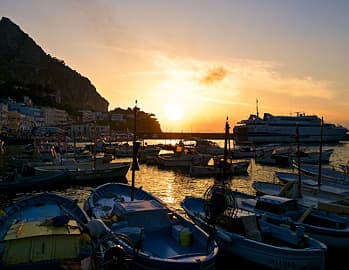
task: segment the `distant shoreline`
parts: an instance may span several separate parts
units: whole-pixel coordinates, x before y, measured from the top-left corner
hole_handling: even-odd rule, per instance
[[[225,137],[225,133],[224,132],[220,133],[191,132],[163,132],[161,133],[139,133],[137,134],[138,138],[143,139],[191,139],[195,138],[219,140],[222,139],[222,141]],[[345,134],[347,135],[341,140],[344,141],[349,141],[349,134]],[[233,138],[233,134],[231,134],[231,139]]]

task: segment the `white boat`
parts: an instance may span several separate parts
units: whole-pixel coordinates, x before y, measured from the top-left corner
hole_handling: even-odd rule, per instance
[[[212,164],[214,165],[194,165],[190,166],[189,172],[190,176],[194,177],[209,176],[218,176],[218,175],[223,173],[223,168],[217,164]],[[235,175],[248,174],[248,169],[250,165],[250,161],[248,160],[244,160],[246,161],[232,161],[228,163],[224,173],[227,175],[231,176]]]
[[[334,168],[322,166],[321,169],[321,179],[325,181],[330,181],[347,182],[349,185],[349,174],[347,170],[339,170]],[[306,164],[301,164],[301,166],[299,166],[299,170],[304,174],[316,177],[318,177],[319,173],[319,167],[318,165]],[[298,166],[296,162],[293,162],[292,165],[298,170]]]
[[[255,189],[257,196],[266,195],[281,196],[291,198],[297,198],[298,204],[305,207],[313,207],[317,209],[332,213],[349,217],[349,199],[347,194],[338,194],[326,192],[319,189],[314,188],[309,190],[305,185],[302,186],[301,193],[301,197],[297,184],[290,182],[288,184],[282,185],[281,184],[262,181],[254,181],[251,186]]]
[[[157,165],[161,167],[184,167],[188,168],[188,170],[191,165],[207,165],[210,159],[211,159],[211,155],[209,154],[202,154],[198,152],[197,151],[194,146],[190,146],[179,143],[175,147],[173,154],[167,155],[169,154],[163,155],[158,155],[157,160]]]
[[[216,155],[223,155],[224,153],[224,148],[220,146],[215,142],[210,140],[197,138],[195,141],[196,142],[195,147],[198,152],[202,154],[209,154],[213,156]]]
[[[256,162],[263,164],[268,164],[272,165],[273,164],[291,166],[293,161],[299,159],[301,163],[312,164],[318,164],[320,160],[320,153],[317,151],[312,151],[302,150],[298,151],[291,148],[285,149],[277,149],[277,148],[272,151],[266,151],[255,158]],[[331,157],[333,153],[333,149],[326,149],[321,152],[321,162],[325,164],[329,162]]]
[[[326,245],[319,241],[304,234],[304,231],[300,225],[297,233],[292,232],[289,228],[272,224],[264,221],[262,217],[251,212],[229,206],[221,212],[217,213],[218,208],[214,202],[218,197],[212,196],[211,199],[188,196],[180,203],[187,214],[197,225],[213,235],[216,240],[221,251],[227,254],[242,258],[260,266],[270,269],[279,269],[283,270],[290,269],[325,269],[325,259]],[[213,217],[217,214],[216,218]]]
[[[324,243],[330,249],[347,249],[349,246],[349,219],[346,217],[320,210],[313,207],[305,207],[300,205],[297,198],[288,198],[277,196],[267,195],[257,196],[235,191],[231,191],[235,201],[236,207],[258,214],[263,215],[264,220],[269,223],[289,226],[294,231],[298,225],[304,228],[306,234]]]
[[[264,113],[263,118],[259,117],[258,112],[257,115],[251,114],[248,119],[238,122],[233,131],[233,137],[236,143],[252,143],[256,144],[273,143],[291,143],[295,142],[296,129],[297,125],[299,129],[299,143],[319,143],[321,136],[320,128],[321,126],[321,119],[315,115],[306,115],[303,113],[298,113],[294,116],[290,115],[289,116],[279,115],[275,116],[269,113]],[[323,135],[322,140],[324,143],[331,142],[337,142],[344,138],[348,130],[348,129],[342,126],[330,123],[323,123]]]
[[[252,145],[241,145],[239,146],[235,146],[230,150],[231,156],[231,157],[235,159],[248,158],[254,158],[258,156],[262,156],[272,152],[275,146],[275,145],[256,146]]]
[[[71,165],[55,165],[41,166],[37,166],[33,168],[37,174],[63,170],[67,171],[72,184],[77,183],[96,183],[99,181],[125,180],[126,175],[129,170],[131,162],[117,162],[102,164],[95,164],[92,162],[89,163],[79,163]]]
[[[302,174],[295,173],[281,172],[275,172],[275,176],[280,180],[280,182],[285,184],[291,182],[295,183],[299,181],[299,177],[304,188],[310,191],[312,190],[316,191],[320,191],[329,193],[342,195],[349,196],[349,182],[345,183],[337,181],[330,181],[321,178],[320,181],[317,177],[313,176],[309,176]]]

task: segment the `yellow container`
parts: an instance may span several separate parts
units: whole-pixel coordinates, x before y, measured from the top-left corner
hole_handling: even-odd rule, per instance
[[[180,244],[183,246],[187,246],[191,245],[192,237],[192,233],[189,228],[183,228],[180,232]]]

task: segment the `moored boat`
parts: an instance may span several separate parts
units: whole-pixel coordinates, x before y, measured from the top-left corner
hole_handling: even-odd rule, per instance
[[[160,200],[156,197],[140,188],[136,188],[122,183],[108,183],[98,187],[93,190],[85,204],[86,211],[91,214],[94,218],[103,219],[106,223],[116,235],[126,235],[127,241],[137,250],[132,263],[133,269],[214,269],[216,256],[218,251],[217,245],[215,241],[210,241],[209,236],[187,219],[177,213],[172,211]]]
[[[181,204],[183,208],[188,215],[197,225],[213,235],[217,242],[221,251],[242,258],[260,266],[270,269],[325,269],[325,259],[326,245],[315,239],[305,235],[302,227],[298,227],[297,233],[292,232],[289,228],[265,222],[261,216],[256,215],[252,212],[242,210],[233,205],[229,205],[229,199],[224,199],[220,195],[206,198],[202,198],[190,196],[185,197]],[[224,204],[226,207],[221,208]]]
[[[250,195],[240,192],[232,191],[236,204],[241,208],[245,210],[264,215],[264,220],[270,223],[281,225],[283,224],[295,230],[297,226],[302,226],[304,229],[306,234],[326,244],[328,248],[341,248],[345,249],[349,248],[349,219],[345,217],[317,209],[313,206],[305,207],[301,207],[296,198],[289,198],[269,195],[257,196]]]
[[[348,171],[344,170],[340,170],[333,168],[322,166],[321,169],[321,179],[325,181],[349,182],[349,176]],[[318,165],[306,164],[301,164],[299,167],[296,162],[293,162],[293,166],[298,169],[304,174],[316,177],[318,177],[319,173],[319,167]]]
[[[194,177],[213,176],[218,176],[223,173],[223,167],[218,165],[219,164],[215,164],[211,165],[194,165],[190,166],[189,172],[190,176]],[[230,176],[245,174],[248,174],[248,169],[250,165],[250,161],[248,160],[244,160],[246,161],[231,161],[231,162],[227,164],[227,168],[225,168],[225,173]]]
[[[39,174],[44,173],[55,171],[60,171],[64,170],[68,172],[71,184],[80,183],[95,183],[99,181],[109,181],[120,180],[124,181],[127,173],[130,167],[130,162],[117,162],[102,164],[97,164],[95,167],[93,162],[88,163],[69,165],[58,165],[38,166],[34,167],[34,171]]]
[[[259,117],[258,112],[257,115],[251,114],[247,120],[240,121],[234,128],[233,133],[233,137],[236,143],[246,143],[246,142],[255,144],[276,143],[291,143],[295,142],[296,127],[299,126],[299,141],[302,143],[319,143],[321,134],[320,133],[321,119],[315,115],[307,115],[303,113],[296,113],[298,114],[293,116],[279,115],[273,115],[265,112],[263,118]],[[345,137],[348,130],[345,127],[331,123],[325,123],[323,126],[323,135],[322,140],[324,143],[331,142],[338,142]]]
[[[349,217],[349,199],[347,194],[343,194],[323,191],[321,189],[314,187],[312,189],[308,189],[304,184],[301,190],[301,195],[299,195],[299,191],[297,183],[292,182],[282,185],[279,183],[274,183],[262,181],[254,181],[251,186],[256,190],[256,194],[260,196],[263,195],[270,195],[287,197],[292,198],[297,198],[298,205],[305,207],[313,207],[317,209],[336,214]]]
[[[109,260],[111,253],[115,255],[117,251],[123,252],[122,248],[117,250],[118,239],[111,233],[107,231],[108,241],[104,241],[96,235],[94,229],[96,227],[81,207],[73,200],[67,197],[52,193],[39,193],[37,194],[20,198],[11,205],[1,211],[0,220],[0,269],[7,269],[93,269],[105,269],[115,262]]]
[[[67,181],[69,176],[67,171],[56,171],[44,173],[39,175],[25,176],[16,173],[17,171],[16,169],[12,174],[3,179],[0,179],[0,192],[20,192],[34,190],[46,189],[56,187],[65,184]]]
[[[159,155],[157,157],[157,165],[161,167],[177,167],[188,168],[188,170],[191,165],[204,165],[208,164],[209,160],[211,159],[211,155],[209,154],[202,154],[198,152],[197,151],[194,146],[189,146],[182,144],[184,143],[180,143],[175,146],[175,148],[173,154]]]

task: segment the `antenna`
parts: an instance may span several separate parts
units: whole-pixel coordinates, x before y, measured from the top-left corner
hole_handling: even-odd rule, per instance
[[[256,100],[256,113],[257,117],[259,117],[258,104],[258,97]]]

